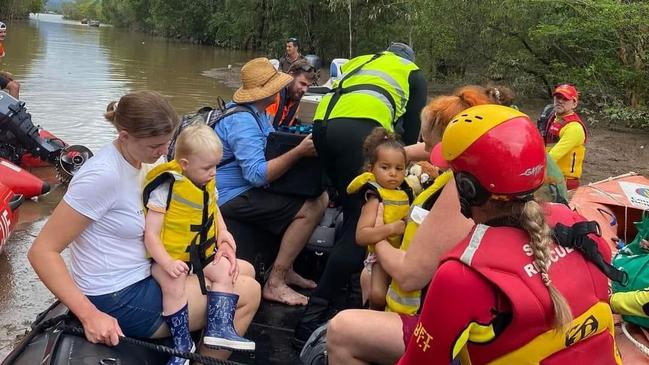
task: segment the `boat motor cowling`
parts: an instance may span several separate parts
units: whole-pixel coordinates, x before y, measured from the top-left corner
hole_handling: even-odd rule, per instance
[[[27,153],[53,165],[57,169],[59,181],[65,184],[69,183],[72,177],[87,160],[93,156],[92,152],[87,148],[79,145],[68,146],[58,138],[41,138],[40,128],[32,123],[31,116],[27,111],[25,103],[14,98],[4,91],[0,91],[0,156],[8,159],[15,163],[20,164],[22,156]]]
[[[9,132],[22,147],[33,155],[38,157],[45,161],[54,162],[59,158],[63,146],[57,143],[43,139],[39,134],[39,128],[32,123],[30,114],[28,113],[24,102],[16,99],[4,91],[0,91],[0,133],[5,134]]]

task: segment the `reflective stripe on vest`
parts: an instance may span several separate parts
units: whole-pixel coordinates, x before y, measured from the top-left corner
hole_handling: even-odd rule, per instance
[[[412,213],[416,207],[420,208],[426,205],[429,199],[437,196],[448,181],[453,181],[453,176],[452,171],[448,170],[434,180],[433,184],[424,190],[415,198],[409,210],[408,219],[400,248],[401,251],[406,251],[419,226],[419,224],[412,219]],[[422,303],[421,290],[406,291],[399,287],[398,283],[392,279],[390,283],[386,297],[386,311],[394,312],[409,315],[413,315],[417,313]]]
[[[406,91],[398,83],[395,79],[388,74],[379,70],[370,70],[362,69],[355,74],[358,76],[367,75],[376,76],[382,79],[388,83],[394,90],[399,97],[400,101],[400,105],[404,106],[407,102]]]
[[[411,307],[419,308],[421,301],[421,295],[420,291],[403,292],[399,292],[390,287],[386,296],[386,301],[389,297],[393,303],[399,303],[401,306],[413,308]],[[411,313],[405,313],[398,311],[388,310],[391,311],[411,315],[413,315],[417,312]]]
[[[393,124],[404,114],[409,97],[409,88],[408,79],[411,72],[419,69],[415,64],[400,57],[390,52],[384,52],[373,60],[374,55],[366,55],[357,57],[344,64],[342,68],[344,74],[352,74],[340,82],[343,90],[347,90],[336,100],[327,119],[343,118],[373,119],[388,131],[393,131]],[[332,92],[324,96],[317,108],[313,120],[323,120],[330,103],[339,84],[335,83]]]
[[[468,245],[465,250],[461,255],[460,260],[467,265],[471,266],[472,261],[475,254],[479,248],[482,239],[484,235],[489,227],[482,224],[478,224],[475,228],[469,241]]]
[[[370,96],[379,100],[389,109],[390,114],[390,118],[391,120],[395,120],[395,111],[390,100],[386,97],[383,93],[372,90],[367,89],[363,89],[361,90],[355,91],[355,93],[360,94],[364,94]],[[392,130],[391,126],[389,130],[391,131],[393,131]],[[389,125],[392,126],[392,124]]]
[[[558,329],[553,328],[552,319],[554,315],[553,302],[534,264],[528,235],[524,230],[510,227],[491,227],[476,224],[472,233],[454,247],[448,255],[441,260],[440,267],[448,260],[454,260],[464,263],[495,287],[494,291],[509,303],[511,318],[507,326],[485,338],[478,332],[477,337],[458,337],[457,346],[465,346],[471,362],[490,365],[519,364],[567,364],[579,360],[585,363],[620,364],[614,343],[613,320],[608,301],[608,278],[579,253],[553,243],[549,248],[550,273],[553,284],[564,296],[575,318],[567,325]],[[570,226],[585,219],[562,204],[545,204],[543,208],[548,226],[554,227],[559,223]],[[596,241],[598,250],[610,258],[610,248],[604,239],[591,234],[592,239]]]
[[[406,190],[390,189],[384,188],[377,183],[374,175],[370,172],[365,172],[352,180],[347,188],[347,193],[351,194],[363,191],[364,188],[368,188],[378,194],[381,201],[384,205],[384,223],[388,224],[402,219],[407,216],[410,204],[410,195]],[[399,247],[402,235],[394,235],[387,238],[393,247]],[[373,246],[368,246],[368,251],[373,252]]]
[[[157,166],[147,174],[143,191],[143,198],[145,210],[151,192],[158,186],[167,181],[172,182],[161,232],[161,238],[166,250],[172,258],[190,262],[188,247],[195,239],[198,244],[216,239],[217,229],[217,217],[215,187],[215,183],[213,179],[202,189],[198,187],[182,174],[182,170],[176,161],[172,161]],[[210,244],[206,249],[205,256],[211,255],[214,251],[214,244]],[[206,211],[204,201],[207,201]],[[209,223],[210,227],[204,227]]]

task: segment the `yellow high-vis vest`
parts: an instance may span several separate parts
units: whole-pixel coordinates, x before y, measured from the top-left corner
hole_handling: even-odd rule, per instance
[[[326,119],[343,118],[354,118],[375,120],[388,131],[393,132],[393,125],[405,112],[409,96],[409,86],[408,79],[411,72],[420,69],[414,63],[398,56],[391,52],[385,51],[376,55],[364,55],[351,59],[342,66],[343,75],[350,75],[333,84],[333,90],[323,97],[316,110],[313,121],[324,120],[328,108],[333,99],[335,103]],[[340,93],[339,97],[333,97],[336,93]]]

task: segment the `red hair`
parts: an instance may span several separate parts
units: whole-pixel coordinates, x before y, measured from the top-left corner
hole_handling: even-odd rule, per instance
[[[485,88],[475,85],[468,85],[456,90],[452,95],[447,95],[439,96],[431,100],[423,109],[421,113],[422,130],[422,134],[437,132],[441,135],[454,116],[466,109],[473,106],[494,103],[489,97]]]

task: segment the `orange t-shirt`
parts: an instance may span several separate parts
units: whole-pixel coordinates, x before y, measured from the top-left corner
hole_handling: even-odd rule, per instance
[[[5,50],[4,45],[1,41],[0,44],[0,57],[4,57],[5,55]]]
[[[275,98],[275,102],[266,108],[266,112],[271,116],[271,122],[277,113],[280,103],[280,94],[278,93]],[[289,99],[287,103],[284,107],[282,113],[282,119],[286,118],[287,114],[295,102]],[[291,126],[295,124],[296,118],[298,114],[297,110],[293,118],[289,121],[288,125]]]

